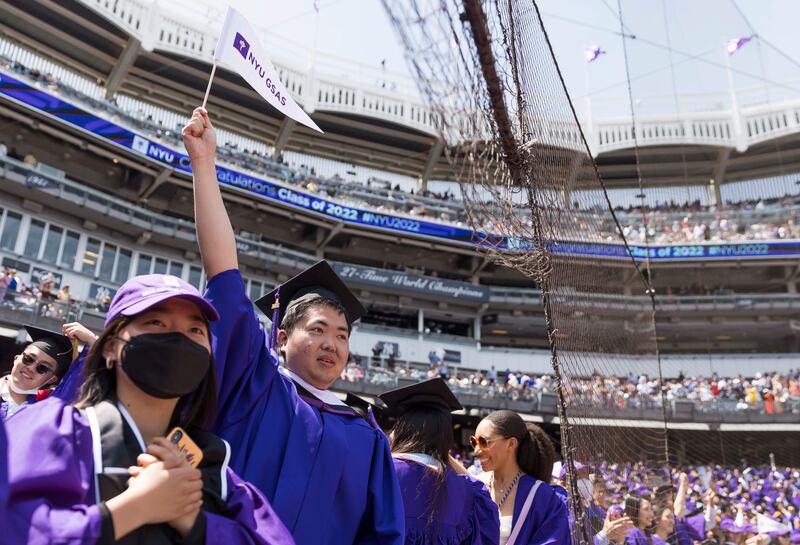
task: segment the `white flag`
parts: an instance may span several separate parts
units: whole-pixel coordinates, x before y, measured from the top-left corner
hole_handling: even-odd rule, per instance
[[[228,7],[226,18],[214,53],[214,60],[222,63],[237,72],[268,102],[288,117],[321,133],[323,132],[294,100],[280,80],[277,72],[267,56],[264,48],[261,44],[256,33],[244,17],[232,7]]]
[[[757,513],[757,529],[759,534],[773,533],[776,535],[785,534],[791,532],[792,528],[789,526],[767,516]]]

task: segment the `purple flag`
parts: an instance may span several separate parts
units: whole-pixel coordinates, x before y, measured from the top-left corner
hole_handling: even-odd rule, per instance
[[[585,52],[585,58],[587,63],[590,63],[594,61],[601,55],[606,54],[606,51],[602,50],[600,46],[594,45],[587,48]]]
[[[732,55],[740,49],[746,44],[753,39],[754,36],[750,36],[748,37],[743,37],[729,40],[726,46],[726,50],[728,55]]]

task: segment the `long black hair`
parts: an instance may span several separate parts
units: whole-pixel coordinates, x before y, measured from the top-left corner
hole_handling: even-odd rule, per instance
[[[642,507],[642,501],[651,501],[647,498],[634,495],[627,495],[624,500],[624,514],[629,517],[633,523],[635,528],[641,529],[649,539],[652,529],[652,525],[646,528],[641,528],[641,521],[640,514]]]
[[[518,446],[516,453],[516,461],[522,471],[546,483],[550,482],[553,467],[555,459],[555,450],[549,436],[538,426],[532,423],[526,423],[517,413],[507,410],[501,410],[490,413],[485,419],[493,424],[495,429],[500,436],[506,438],[517,438]]]
[[[442,464],[442,471],[435,472],[436,481],[434,485],[428,508],[429,516],[428,523],[429,527],[441,519],[436,515],[446,504],[447,499],[446,486],[447,473],[449,465],[449,452],[453,442],[452,417],[450,413],[438,408],[427,406],[415,406],[405,411],[397,420],[392,429],[391,436],[391,449],[393,453],[423,453],[432,457]]]
[[[80,408],[96,405],[105,400],[116,397],[116,369],[107,367],[103,351],[107,342],[118,335],[123,328],[131,322],[133,318],[121,316],[114,319],[102,332],[88,353],[84,366],[84,379],[77,399],[74,404]],[[207,430],[212,426],[216,413],[217,399],[213,358],[207,374],[195,391],[179,399],[170,422],[170,426],[178,425],[186,429],[193,428]]]

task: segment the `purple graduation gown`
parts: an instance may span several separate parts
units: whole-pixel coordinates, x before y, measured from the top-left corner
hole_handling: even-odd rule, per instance
[[[402,501],[386,436],[354,412],[343,413],[316,400],[300,396],[294,382],[278,371],[278,363],[270,351],[266,334],[246,293],[241,275],[236,269],[220,273],[209,280],[205,297],[217,310],[221,319],[211,324],[212,342],[219,393],[219,412],[214,430],[232,445],[231,468],[263,492],[298,543],[304,545],[346,545],[359,544],[402,545],[405,532]]]
[[[642,530],[637,528],[633,528],[627,532],[625,536],[625,545],[653,545],[651,537]]]
[[[394,465],[398,479],[405,509],[405,545],[497,545],[499,540],[499,515],[497,507],[484,484],[470,476],[458,474],[448,469],[446,479],[446,504],[439,509],[434,523],[429,525],[431,499],[437,476],[437,470],[431,469],[420,463],[394,458]]]
[[[11,515],[0,533],[0,543],[40,545],[57,543],[67,545],[94,545],[101,536],[101,507],[96,502],[92,434],[86,418],[75,408],[59,399],[48,399],[15,414],[6,423],[9,441],[9,494],[8,509]],[[263,545],[270,544],[293,545],[293,540],[265,500],[255,488],[242,480],[227,467],[227,517],[206,512],[206,544]]]
[[[1,418],[0,421],[0,528],[2,528],[4,524],[4,516],[6,512],[6,507],[8,496],[8,464],[7,466],[8,453],[7,440],[5,432],[5,427]]]
[[[571,545],[571,540],[568,513],[563,501],[551,486],[543,482],[538,489],[532,505],[519,534],[515,545]],[[514,504],[512,528],[516,525],[529,492],[537,480],[529,475],[524,475],[519,482]]]
[[[77,358],[73,361],[50,397],[58,398],[63,400],[67,403],[71,403],[75,401],[77,397],[84,378],[83,369],[89,350],[88,346],[85,346]]]

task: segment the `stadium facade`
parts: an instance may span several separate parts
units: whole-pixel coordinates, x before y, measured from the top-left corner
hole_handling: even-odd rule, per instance
[[[458,200],[425,196],[428,181],[454,179],[435,132],[433,114],[419,101],[378,81],[343,82],[332,74],[309,73],[279,61],[283,82],[326,133],[319,135],[280,117],[232,74],[220,71],[209,107],[220,129],[220,181],[237,236],[243,275],[253,298],[321,258],[331,260],[370,308],[352,341],[352,350],[374,380],[342,381],[337,388],[371,396],[405,378],[389,375],[387,367],[427,370],[432,352],[449,362],[451,373],[519,371],[532,376],[551,372],[540,290],[517,271],[494,264],[479,251]],[[3,349],[10,349],[22,322],[53,327],[65,319],[79,319],[93,329],[100,326],[109,295],[130,275],[157,272],[175,274],[200,287],[205,282],[194,238],[190,168],[178,130],[204,88],[215,38],[205,29],[187,26],[134,0],[3,3],[0,13],[8,23],[0,35],[0,143],[7,152],[0,160],[0,260],[31,287],[50,272],[60,288],[69,285],[73,303],[9,294],[0,310]],[[658,306],[658,339],[634,320],[623,320],[624,335],[660,345],[664,377],[716,374],[727,377],[800,368],[800,294],[799,205],[778,203],[754,209],[726,209],[723,219],[738,226],[732,236],[630,244],[635,259],[649,259]],[[677,183],[707,188],[714,202],[723,202],[727,184],[800,172],[800,103],[640,120],[643,172],[654,191]],[[754,457],[787,451],[779,433],[798,430],[799,399],[782,415],[677,401],[669,407],[668,432],[679,446],[673,454],[685,460]],[[575,288],[583,305],[575,316],[603,335],[606,316],[645,316],[650,300],[622,265],[602,294]],[[601,173],[611,187],[634,187],[630,130],[623,120],[593,120],[590,144]],[[544,391],[520,400],[465,387],[458,393],[468,410],[461,423],[466,434],[478,415],[495,408],[511,408],[555,431],[560,423],[554,395]],[[553,248],[589,265],[603,259],[611,270],[629,255],[621,245],[596,237]],[[660,406],[597,410],[595,426],[663,427]],[[666,210],[653,218],[662,224],[714,223],[721,234],[719,211]],[[581,190],[587,163],[577,158],[562,197],[568,204]],[[704,451],[685,447],[710,430],[719,436],[719,445]],[[419,179],[416,195],[392,188],[398,174]],[[578,209],[572,219],[578,223],[604,221],[592,211]],[[626,375],[654,365],[631,356]],[[751,228],[765,223],[785,230],[780,237]],[[575,134],[561,133],[565,154],[575,148]]]

